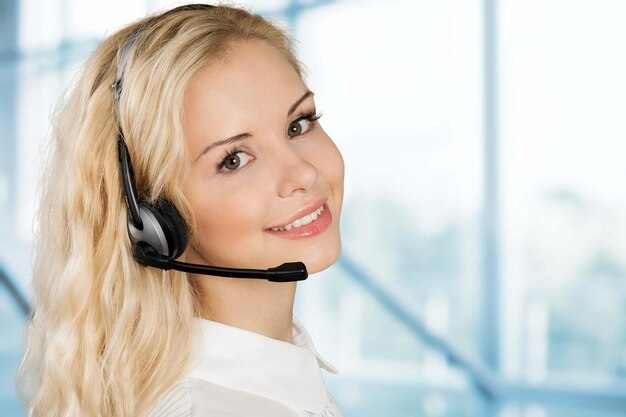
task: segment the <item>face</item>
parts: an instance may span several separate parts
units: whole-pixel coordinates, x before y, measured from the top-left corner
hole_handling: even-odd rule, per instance
[[[206,67],[192,78],[185,95],[183,125],[189,158],[184,187],[184,192],[194,211],[198,228],[196,241],[191,243],[185,253],[185,261],[229,267],[268,269],[286,262],[304,261],[310,274],[331,266],[341,254],[339,223],[343,197],[344,163],[340,153],[317,119],[314,97],[297,73],[278,51],[265,41],[237,41],[227,59]]]

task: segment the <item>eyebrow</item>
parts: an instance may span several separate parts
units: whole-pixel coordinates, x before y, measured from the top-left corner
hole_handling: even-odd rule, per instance
[[[246,139],[252,136],[252,133],[244,132],[228,138],[221,140],[215,142],[203,149],[203,150],[197,157],[194,161],[195,162],[201,158],[205,154],[217,147],[229,144]],[[287,117],[291,116],[300,104],[310,96],[314,95],[313,91],[307,90],[302,97],[301,97],[288,109]]]

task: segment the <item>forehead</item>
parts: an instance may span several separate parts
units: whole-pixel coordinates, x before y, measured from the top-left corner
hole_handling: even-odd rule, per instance
[[[201,108],[203,118],[215,116],[224,122],[233,112],[247,114],[251,112],[259,112],[261,105],[266,109],[281,108],[282,114],[306,90],[306,86],[290,63],[270,44],[261,40],[234,41],[227,56],[201,70],[190,80],[185,97],[185,116],[192,116]]]

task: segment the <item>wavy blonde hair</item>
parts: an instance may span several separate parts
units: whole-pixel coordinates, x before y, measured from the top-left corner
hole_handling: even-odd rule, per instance
[[[121,185],[117,146],[118,128],[122,127],[132,160],[138,192],[150,203],[161,197],[172,201],[188,222],[191,240],[196,226],[193,214],[181,190],[187,159],[182,126],[182,105],[188,81],[202,68],[227,57],[234,41],[253,39],[265,40],[278,49],[302,78],[302,65],[294,56],[291,41],[282,28],[241,8],[220,5],[206,10],[178,10],[142,19],[107,37],[94,51],[57,109],[41,182],[41,199],[37,214],[36,243],[31,290],[36,307],[27,331],[27,348],[18,373],[18,388],[31,416],[90,416],[133,417],[145,415],[159,398],[185,374],[193,332],[192,320],[202,308],[194,282],[186,273],[142,267],[133,259],[126,227],[128,217]],[[118,115],[111,90],[123,46],[141,29],[125,68]]]

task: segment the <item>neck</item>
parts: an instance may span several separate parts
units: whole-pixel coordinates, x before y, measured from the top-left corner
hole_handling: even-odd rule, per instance
[[[203,318],[257,333],[278,340],[293,344],[292,329],[293,307],[297,282],[282,283],[256,279],[244,279],[193,275],[197,282],[203,310],[199,315]]]

